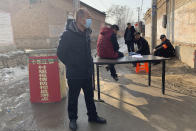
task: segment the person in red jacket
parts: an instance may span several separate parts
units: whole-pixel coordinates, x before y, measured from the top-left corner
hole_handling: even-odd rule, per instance
[[[119,52],[119,45],[117,39],[117,32],[119,31],[119,27],[116,25],[112,25],[110,28],[106,27],[102,28],[98,38],[97,45],[97,54],[100,58],[111,59],[116,59],[124,56],[125,55],[121,52]],[[115,64],[111,64],[106,67],[107,70],[110,70],[112,78],[113,77],[117,82],[118,80],[118,74],[117,76],[116,71],[114,65]]]

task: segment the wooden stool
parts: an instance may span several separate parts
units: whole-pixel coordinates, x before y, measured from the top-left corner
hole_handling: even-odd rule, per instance
[[[141,71],[146,71],[147,74],[149,72],[148,63],[137,63],[136,66],[136,73],[139,73]]]

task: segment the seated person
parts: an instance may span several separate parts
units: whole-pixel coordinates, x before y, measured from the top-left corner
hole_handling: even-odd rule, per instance
[[[102,28],[98,38],[97,45],[97,54],[100,58],[111,59],[116,59],[124,56],[123,53],[119,52],[119,45],[117,39],[117,32],[119,31],[119,27],[116,25],[112,25],[110,28],[106,27]],[[118,80],[118,74],[117,76],[116,71],[114,65],[115,64],[109,64],[111,65],[107,65],[109,66],[105,68],[108,70],[110,70],[112,78],[113,77],[117,82]]]
[[[150,53],[150,51],[148,43],[143,37],[141,37],[139,32],[137,32],[134,34],[135,38],[135,43],[137,47],[136,49],[135,47],[135,53],[143,55],[149,55]]]
[[[154,51],[154,55],[157,56],[166,57],[167,58],[176,56],[175,55],[175,50],[173,46],[169,40],[167,39],[165,35],[161,35],[160,38],[162,42],[161,44],[155,47]]]

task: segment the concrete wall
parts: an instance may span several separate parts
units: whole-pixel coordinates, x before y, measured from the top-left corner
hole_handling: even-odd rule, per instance
[[[176,1],[175,5],[176,7],[174,19],[174,30],[175,28],[174,35],[174,41],[177,42],[188,44],[195,44],[196,47],[196,1],[194,0],[189,1],[191,2],[181,3]]]
[[[177,52],[177,56],[185,63],[189,65],[190,67],[194,68],[195,66],[195,57],[194,53],[196,49],[196,1],[194,0],[169,0],[168,3],[164,0],[158,0],[158,6],[157,29],[157,41],[158,45],[160,42],[159,38],[161,34],[166,34],[169,39],[170,39],[172,43],[176,48]],[[150,44],[151,42],[151,13],[151,9],[146,12],[145,19],[146,29],[145,27],[146,33],[146,39],[148,39]],[[165,28],[162,27],[163,15],[164,15],[167,14],[167,27]]]
[[[34,2],[30,2],[30,0],[1,0],[0,3],[0,10],[2,10],[10,13],[11,15],[11,19],[13,30],[15,44],[16,44],[17,48],[22,49],[33,49],[48,48],[52,48],[57,47],[58,43],[59,37],[64,30],[65,25],[68,13],[73,11],[73,9],[72,0],[34,0]],[[91,6],[81,5],[81,7],[85,7],[91,12],[93,19],[93,27],[92,25],[93,33],[92,37],[94,41],[95,41],[100,29],[100,27],[105,21],[105,17],[104,13],[94,10]]]
[[[195,58],[196,54],[195,55],[196,48],[191,48],[187,46],[182,46],[184,45],[180,46],[176,46],[176,49],[175,47],[177,54],[178,58],[183,62],[187,64],[192,68],[196,68],[195,62],[196,60]]]
[[[13,32],[12,24],[11,19],[11,14],[8,12],[0,10],[0,53],[4,53],[10,50],[15,50],[16,48],[14,43]]]

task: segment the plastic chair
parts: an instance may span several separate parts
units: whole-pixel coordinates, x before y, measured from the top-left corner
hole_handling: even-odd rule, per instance
[[[147,74],[149,72],[148,63],[137,63],[136,66],[136,73],[139,73],[141,71],[146,71]]]

